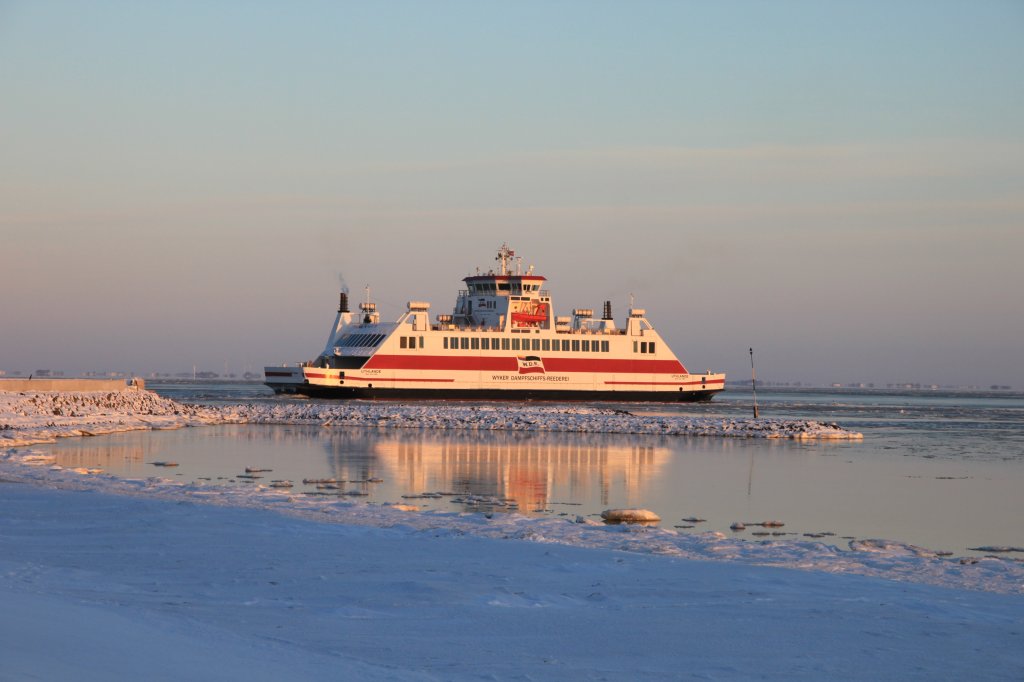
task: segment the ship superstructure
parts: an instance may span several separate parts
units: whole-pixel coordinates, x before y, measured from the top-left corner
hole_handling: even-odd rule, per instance
[[[295,366],[265,367],[266,384],[277,392],[336,398],[410,398],[652,401],[705,401],[724,388],[725,374],[709,372],[690,374],[647,319],[645,310],[631,306],[623,326],[616,326],[608,300],[598,318],[591,308],[575,308],[569,316],[556,316],[544,276],[522,271],[521,260],[504,244],[497,254],[498,269],[464,278],[466,288],[459,291],[452,313],[429,318],[430,303],[412,300],[396,322],[382,323],[375,304],[367,298],[356,313],[350,312],[347,294],[341,293],[338,313],[323,352],[315,360]]]

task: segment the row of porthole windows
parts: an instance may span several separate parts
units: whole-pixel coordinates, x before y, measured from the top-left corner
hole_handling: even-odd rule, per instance
[[[444,349],[453,350],[485,350],[559,352],[610,352],[610,345],[609,340],[549,339],[472,337],[443,337]]]

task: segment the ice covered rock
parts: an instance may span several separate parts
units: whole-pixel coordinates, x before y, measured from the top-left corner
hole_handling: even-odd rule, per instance
[[[903,556],[936,557],[936,552],[914,545],[881,539],[866,539],[864,540],[853,540],[848,543],[851,550],[861,552],[869,552],[883,554],[891,556]]]
[[[609,509],[601,512],[601,517],[606,521],[612,523],[656,523],[661,521],[661,517],[654,512],[646,509]]]

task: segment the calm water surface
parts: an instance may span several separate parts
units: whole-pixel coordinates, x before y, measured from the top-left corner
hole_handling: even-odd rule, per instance
[[[481,507],[455,501],[469,494],[508,500],[522,513],[537,516],[594,514],[611,507],[645,507],[660,513],[665,527],[694,525],[681,532],[720,531],[727,533],[732,522],[782,521],[789,538],[809,533],[833,533],[836,544],[845,545],[844,537],[891,539],[964,555],[981,545],[1024,546],[1024,395],[940,392],[834,391],[804,389],[757,393],[762,416],[824,420],[864,433],[864,442],[840,443],[654,436],[234,425],[158,432],[137,432],[62,442],[51,447],[62,464],[97,466],[129,478],[159,475],[202,484],[253,485],[255,481],[237,477],[247,466],[271,469],[257,483],[289,478],[296,493],[365,493],[365,501],[415,503],[428,510],[479,511]],[[209,403],[277,401],[264,387],[251,384],[149,384],[148,388],[174,399]],[[614,404],[635,413],[733,417],[750,415],[750,392],[728,391],[706,405]],[[340,491],[322,491],[302,479],[338,479]],[[749,526],[737,535],[754,540],[767,530]],[[177,468],[156,468],[150,461],[176,460]],[[432,492],[455,493],[436,498],[409,498]],[[699,524],[682,521],[689,516],[707,519]]]

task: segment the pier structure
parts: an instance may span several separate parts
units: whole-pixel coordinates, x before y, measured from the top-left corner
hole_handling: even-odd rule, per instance
[[[0,392],[76,392],[141,390],[145,387],[143,379],[134,377],[129,379],[75,378],[26,378],[18,377],[14,378],[0,377]]]

